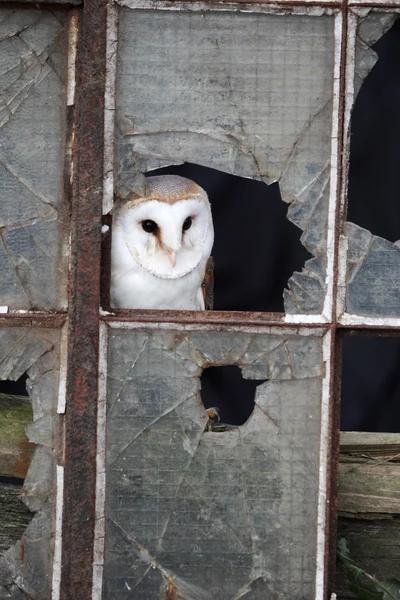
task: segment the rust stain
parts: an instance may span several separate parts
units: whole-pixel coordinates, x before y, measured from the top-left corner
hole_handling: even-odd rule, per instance
[[[165,587],[165,592],[164,599],[162,600],[184,600],[183,595],[182,597],[178,590],[173,580],[169,580]]]
[[[27,472],[29,468],[32,457],[37,445],[29,441],[27,437],[18,444],[18,448],[20,449],[20,453],[15,462],[14,471],[14,476],[21,479],[25,479]]]
[[[291,328],[295,326],[284,321],[284,313],[243,312],[237,311],[186,311],[162,310],[121,309],[103,317],[106,322],[151,322],[186,323],[204,323],[212,327],[213,324],[240,325],[260,325],[271,326],[277,324]]]
[[[92,560],[95,519],[96,460],[96,433],[98,378],[101,233],[104,138],[104,119],[103,102],[105,87],[106,57],[107,0],[86,0],[79,14],[79,29],[76,68],[76,88],[73,119],[74,137],[71,219],[71,273],[69,285],[69,314],[67,396],[64,481],[65,485],[62,550],[61,600],[86,600],[92,596],[92,581],[93,569]]]
[[[28,327],[53,328],[57,329],[62,327],[65,322],[67,317],[66,313],[53,313],[55,314],[43,313],[27,312],[26,314],[16,313],[11,313],[5,314],[0,317],[0,327]]]

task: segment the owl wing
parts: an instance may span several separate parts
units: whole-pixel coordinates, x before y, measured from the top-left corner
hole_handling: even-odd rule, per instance
[[[214,262],[211,255],[207,262],[206,267],[204,279],[201,288],[205,306],[204,310],[213,310],[213,298],[214,276]]]

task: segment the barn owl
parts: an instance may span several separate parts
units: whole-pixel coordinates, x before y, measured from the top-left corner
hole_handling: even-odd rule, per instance
[[[210,256],[214,238],[213,224],[210,204],[206,192],[194,182],[184,177],[173,175],[162,175],[147,178],[148,190],[146,196],[117,202],[113,210],[112,248],[111,255],[111,305],[116,308],[171,309],[205,310],[202,287],[207,262]]]

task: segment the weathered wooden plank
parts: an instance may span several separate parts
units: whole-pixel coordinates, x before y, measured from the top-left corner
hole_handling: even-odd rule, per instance
[[[389,455],[393,456],[400,453],[400,433],[366,432],[341,432],[340,437],[340,447],[341,453],[355,455],[368,453],[366,454],[373,456],[384,456]]]
[[[372,518],[396,515],[400,515],[400,463],[394,463],[386,462],[382,463],[367,459],[363,463],[341,463],[339,475],[339,511],[342,516],[358,516],[366,518]]]
[[[390,518],[400,514],[400,455],[398,451],[400,434],[376,434],[357,432],[346,432],[341,434],[341,447],[339,477],[339,512],[340,516],[357,517],[366,519],[377,518]]]
[[[341,432],[339,476],[339,508],[338,539],[344,537],[356,564],[372,575],[381,580],[399,576],[400,568],[400,434],[388,433]],[[338,564],[335,591],[339,600],[352,600],[356,597],[348,590],[348,584],[343,568]]]
[[[26,527],[32,519],[33,515],[23,503],[20,498],[21,493],[22,481],[20,485],[0,482],[0,554],[9,548],[20,539]]]
[[[32,408],[30,400],[27,396],[20,396],[4,394],[0,394],[0,476],[6,476],[24,479],[26,474],[36,445],[29,442],[25,432],[25,427],[33,421],[33,417]]]
[[[399,577],[400,569],[400,518],[371,520],[340,518],[338,528],[338,539],[345,537],[347,545],[356,564],[372,575],[381,580]],[[342,567],[338,565],[335,590],[338,600],[352,600],[356,597],[348,590],[347,580]]]

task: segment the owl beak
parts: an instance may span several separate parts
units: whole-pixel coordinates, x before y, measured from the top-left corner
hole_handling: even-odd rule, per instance
[[[175,267],[177,259],[177,252],[171,249],[172,248],[165,247],[165,250],[171,263],[173,267]]]

